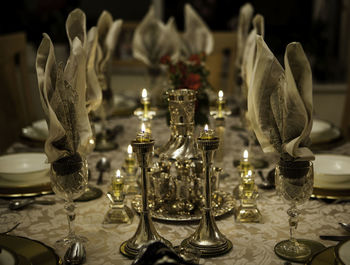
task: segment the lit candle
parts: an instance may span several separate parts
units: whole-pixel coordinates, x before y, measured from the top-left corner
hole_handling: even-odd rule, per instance
[[[141,132],[137,134],[136,140],[139,142],[148,142],[150,141],[150,137],[149,133],[146,132],[145,124],[143,123],[142,122],[141,128]]]
[[[112,179],[112,190],[113,194],[116,199],[116,200],[120,200],[123,196],[124,183],[124,179],[122,175],[121,176],[121,172],[119,169],[113,174]]]
[[[144,117],[147,117],[148,116],[147,112],[148,114],[148,108],[150,103],[147,90],[148,89],[144,88],[142,89],[141,98],[141,103],[143,104],[144,112]]]
[[[214,131],[210,129],[209,128],[207,123],[204,127],[204,131],[201,133],[200,138],[201,139],[213,139],[214,137]]]
[[[223,107],[225,103],[224,97],[223,99],[224,94],[222,90],[221,89],[218,93],[218,98],[217,102],[218,108],[218,116],[221,117],[222,117],[222,113]]]
[[[249,161],[248,156],[249,158],[248,150],[244,150],[243,155],[243,160],[240,161],[240,166],[241,170],[243,170],[245,176],[247,174],[252,167]]]
[[[127,149],[128,157],[131,158],[132,158],[132,154],[133,150],[131,145],[129,144]]]

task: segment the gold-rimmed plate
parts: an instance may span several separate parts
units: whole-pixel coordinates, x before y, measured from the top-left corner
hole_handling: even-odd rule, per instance
[[[335,253],[337,262],[342,265],[346,265],[350,264],[350,240],[345,241],[339,243],[339,244],[335,246]]]
[[[8,198],[15,197],[30,197],[42,195],[51,194],[52,190],[50,182],[47,182],[47,181],[42,183],[34,185],[18,186],[6,186],[6,184],[0,185],[0,197],[10,197]]]
[[[323,199],[349,200],[350,198],[350,189],[336,189],[338,190],[330,189],[318,188],[314,187],[313,190],[313,192],[311,196],[312,198]]]
[[[62,264],[62,261],[52,248],[47,246],[41,242],[24,237],[7,235],[0,235],[0,248],[4,248],[15,254],[18,261],[17,264],[23,265],[32,264],[49,265],[53,265]]]

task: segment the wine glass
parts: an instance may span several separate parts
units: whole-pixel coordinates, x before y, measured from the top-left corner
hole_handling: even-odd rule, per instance
[[[77,152],[77,154],[59,159],[51,164],[50,176],[52,189],[57,196],[65,201],[64,208],[66,211],[68,222],[68,235],[62,239],[59,240],[55,243],[61,246],[69,245],[74,242],[79,241],[84,242],[88,240],[84,237],[76,235],[74,229],[75,211],[75,207],[74,199],[78,198],[85,191],[88,181],[88,167],[86,159],[81,157]]]
[[[310,246],[311,240],[302,240],[294,238],[293,232],[297,229],[298,219],[300,212],[297,208],[297,205],[300,205],[306,202],[312,195],[314,174],[312,162],[306,161],[302,161],[298,162],[292,162],[287,164],[279,163],[276,167],[275,177],[276,191],[283,200],[288,203],[290,207],[287,211],[289,217],[290,239],[282,241],[276,244],[275,251],[277,255],[283,258],[291,260],[301,260],[310,256],[311,252]]]

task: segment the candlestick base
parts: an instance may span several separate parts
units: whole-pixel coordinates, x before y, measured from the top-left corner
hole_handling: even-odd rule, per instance
[[[211,257],[219,256],[224,254],[228,252],[232,249],[232,242],[225,237],[218,229],[210,209],[206,209],[203,211],[203,215],[197,230],[190,237],[182,241],[181,246],[184,248],[194,249],[200,253],[200,257],[206,258]]]
[[[127,206],[123,204],[119,206],[121,207],[113,207],[106,212],[103,223],[104,225],[109,224],[119,224],[124,223],[131,224],[133,219],[134,215],[131,209]]]
[[[142,246],[147,243],[154,240],[158,240],[171,247],[172,246],[170,242],[159,235],[154,227],[153,223],[150,217],[149,212],[142,212],[140,216],[140,221],[136,232],[133,237],[126,241],[121,244],[120,249],[121,254],[129,258],[134,259],[138,254]]]
[[[236,221],[240,223],[261,223],[262,221],[262,216],[258,208],[254,207],[245,207],[239,206],[239,209],[238,207],[237,212]]]

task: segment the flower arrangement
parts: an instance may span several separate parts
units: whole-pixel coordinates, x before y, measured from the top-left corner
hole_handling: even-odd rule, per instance
[[[180,59],[175,62],[171,60],[170,56],[166,55],[160,58],[160,63],[167,66],[167,71],[170,82],[173,89],[182,89],[180,88],[191,89],[197,91],[197,100],[195,112],[195,124],[198,125],[198,124],[203,125],[208,123],[209,109],[209,100],[207,95],[206,90],[212,88],[207,78],[209,74],[209,72],[205,66],[206,54],[203,52],[198,54],[193,54],[186,58]]]

